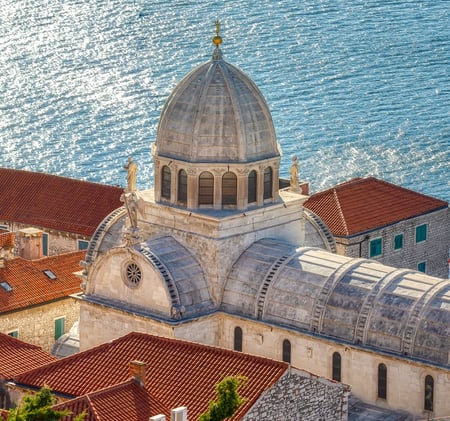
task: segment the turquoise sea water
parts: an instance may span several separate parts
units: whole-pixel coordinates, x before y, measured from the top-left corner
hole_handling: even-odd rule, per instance
[[[211,58],[215,19],[221,20],[224,59],[245,71],[262,90],[271,109],[278,138],[283,150],[281,176],[287,176],[292,154],[299,156],[301,178],[310,181],[312,190],[316,191],[356,176],[372,175],[450,201],[450,4],[449,0],[417,1],[329,0],[231,1],[60,0],[0,0],[0,166],[46,172],[111,184],[125,185],[124,165],[128,156],[133,156],[139,165],[138,187],[142,189],[152,186],[153,170],[150,147],[155,138],[159,115],[165,100],[178,81],[195,66]]]

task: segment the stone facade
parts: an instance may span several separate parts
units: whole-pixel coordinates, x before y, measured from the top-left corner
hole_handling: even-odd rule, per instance
[[[64,318],[64,333],[67,333],[79,317],[79,302],[71,296],[63,299],[58,300],[41,305],[32,307],[24,308],[22,310],[0,315],[0,325],[2,333],[11,334],[16,331],[19,339],[42,347],[46,351],[51,352],[53,346],[55,342],[55,320]]]
[[[277,420],[327,421],[346,421],[348,417],[348,396],[351,389],[347,386],[324,378],[320,378],[304,371],[293,369],[284,376],[261,397],[244,417],[242,421]]]
[[[47,246],[46,250],[43,250],[43,255],[51,256],[83,249],[83,246],[86,247],[90,239],[90,237],[80,235],[72,233],[53,230],[50,230],[46,228],[38,228],[42,230],[43,234],[46,238]],[[15,233],[21,230],[29,228],[37,228],[29,225],[16,222],[13,223],[5,221],[0,221],[0,227],[3,227],[8,230]],[[16,245],[15,249],[19,251],[18,246],[16,237]]]
[[[414,270],[418,270],[418,264],[424,261],[426,266],[425,273],[442,278],[448,278],[448,267],[447,262],[450,243],[450,210],[447,208],[413,218],[407,219],[391,225],[355,236],[336,238],[337,253],[351,257],[371,258],[389,266],[408,268]],[[370,257],[370,241],[382,238],[382,255]],[[416,226],[427,225],[427,239],[416,244],[415,235]],[[403,235],[403,247],[394,250],[394,241],[396,235]]]

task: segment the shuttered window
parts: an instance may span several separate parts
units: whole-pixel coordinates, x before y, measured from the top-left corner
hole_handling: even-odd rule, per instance
[[[208,172],[202,172],[199,177],[199,205],[212,205],[214,196],[214,178],[212,174]]]
[[[178,176],[178,201],[184,203],[188,202],[187,201],[187,174],[185,170],[180,170]]]
[[[162,169],[162,176],[161,191],[161,195],[163,198],[170,199],[171,193],[171,171],[169,167],[165,165]]]
[[[237,178],[235,174],[231,172],[228,172],[223,175],[222,180],[222,205],[236,205],[237,201]]]

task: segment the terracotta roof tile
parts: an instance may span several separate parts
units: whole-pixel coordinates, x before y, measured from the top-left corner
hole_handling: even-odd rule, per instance
[[[0,249],[5,248],[10,248],[14,247],[14,233],[10,232],[6,232],[2,230],[0,230]]]
[[[199,414],[207,410],[209,401],[215,398],[215,385],[226,375],[243,375],[249,378],[248,384],[239,392],[249,400],[237,415],[237,419],[249,409],[263,392],[276,382],[289,366],[285,363],[232,351],[173,339],[158,337],[142,333],[134,332],[113,341],[57,361],[45,367],[17,376],[16,381],[23,386],[38,387],[46,384],[56,393],[77,397],[126,381],[129,377],[129,361],[136,360],[148,362],[146,390],[169,409],[187,405],[190,419],[197,419]]]
[[[69,409],[73,415],[64,417],[63,416],[62,421],[69,421],[82,412],[86,411],[85,421],[116,421],[119,419],[142,421],[148,421],[149,417],[161,413],[169,413],[170,409],[165,407],[155,398],[150,396],[146,389],[138,384],[135,380],[131,379],[127,381],[101,390],[96,392],[90,393],[54,406],[55,410]]]
[[[80,279],[73,273],[81,270],[80,261],[85,257],[85,251],[79,251],[53,256],[31,261],[18,257],[5,261],[5,267],[0,268],[0,285],[3,283],[4,287],[0,286],[0,310],[0,314],[11,311],[25,308],[34,305],[41,304],[76,293],[81,292],[80,283]],[[51,279],[43,272],[50,269],[57,278]]]
[[[15,222],[88,236],[92,235],[96,228],[104,218],[115,209],[121,206],[120,197],[123,192],[122,188],[84,181],[42,173],[31,172],[4,168],[0,168],[0,220]]]
[[[48,363],[56,361],[55,357],[44,351],[38,346],[29,344],[5,334],[0,333],[0,376],[8,380],[11,379],[20,373],[36,368]]]
[[[448,206],[447,202],[371,177],[367,178],[356,178],[319,193],[314,194],[305,202],[304,206],[314,212],[327,224],[333,235],[343,237],[355,235],[411,218],[444,208]]]

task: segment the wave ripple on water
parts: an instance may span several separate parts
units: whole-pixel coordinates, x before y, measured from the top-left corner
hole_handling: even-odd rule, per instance
[[[0,0],[0,122],[0,166],[46,172],[118,185],[125,185],[124,166],[127,156],[132,155],[140,165],[139,188],[148,188],[152,183],[153,166],[149,146],[154,141],[159,115],[165,100],[178,81],[195,66],[211,58],[215,19],[221,19],[224,58],[250,75],[263,92],[271,109],[279,141],[283,149],[281,175],[287,177],[291,154],[299,155],[302,179],[308,179],[315,191],[356,176],[372,175],[450,201],[449,166],[450,122],[450,11],[446,0],[420,1],[307,0],[299,4],[293,0],[251,2],[242,0],[232,2],[115,0],[26,1]]]

